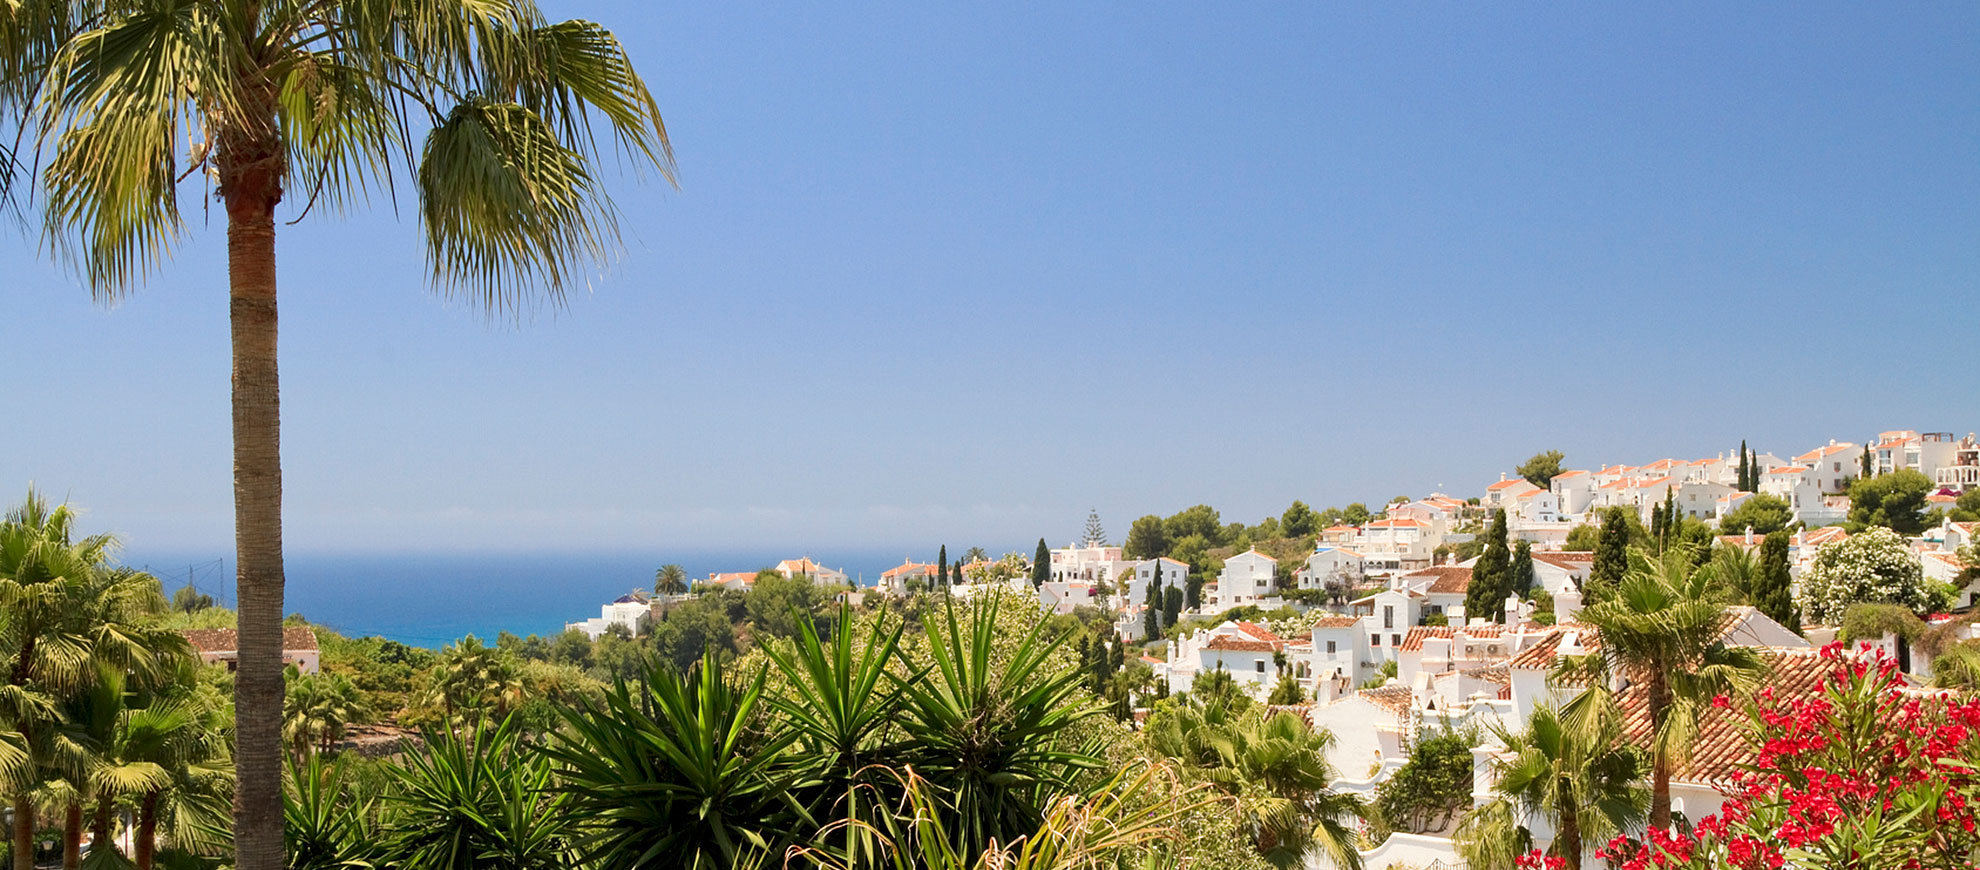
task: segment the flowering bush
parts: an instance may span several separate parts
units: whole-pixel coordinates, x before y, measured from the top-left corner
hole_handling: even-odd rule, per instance
[[[1900,536],[1888,529],[1876,528],[1821,548],[1802,578],[1803,613],[1819,624],[1836,624],[1850,605],[1863,602],[1897,604],[1919,614],[1945,608],[1946,596],[1926,583],[1919,560]]]
[[[1812,867],[1861,869],[1971,867],[1980,855],[1976,813],[1980,795],[1980,699],[1905,690],[1895,663],[1868,648],[1853,657],[1834,643],[1820,653],[1836,667],[1820,695],[1779,702],[1766,690],[1748,706],[1747,737],[1756,755],[1755,764],[1730,787],[1722,813],[1701,819],[1690,832],[1650,829],[1642,842],[1619,836],[1597,854],[1623,870]]]

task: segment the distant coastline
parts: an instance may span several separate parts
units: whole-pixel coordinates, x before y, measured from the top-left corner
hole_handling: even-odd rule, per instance
[[[893,548],[793,550],[760,549],[498,554],[348,554],[288,553],[285,610],[352,636],[378,635],[410,645],[437,649],[470,633],[490,641],[502,630],[522,635],[558,633],[566,623],[597,616],[600,605],[635,588],[651,588],[655,569],[668,562],[681,564],[690,578],[700,579],[715,571],[748,571],[768,567],[783,559],[807,556],[872,585],[882,572],[900,564],[904,556],[932,562],[936,547],[923,552]],[[159,575],[167,594],[190,582],[225,606],[234,605],[232,552],[132,551],[123,554],[123,563]]]

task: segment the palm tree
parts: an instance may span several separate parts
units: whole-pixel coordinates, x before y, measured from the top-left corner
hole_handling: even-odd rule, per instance
[[[686,594],[688,587],[686,572],[682,566],[669,563],[656,571],[654,589],[656,596],[677,596]]]
[[[83,804],[116,785],[93,780],[105,768],[101,750],[121,711],[126,680],[136,688],[154,688],[191,663],[191,651],[183,636],[152,623],[167,607],[157,580],[149,575],[107,565],[116,539],[105,534],[74,540],[74,512],[65,505],[52,508],[31,489],[24,503],[0,523],[0,662],[5,664],[6,682],[0,694],[0,769],[15,801],[15,842],[27,843],[32,837],[33,794],[39,786],[65,810],[65,866],[78,864]],[[32,867],[31,849],[15,851],[16,868]]]
[[[425,704],[442,710],[450,729],[469,726],[471,717],[491,716],[499,721],[523,703],[525,687],[514,666],[502,651],[486,645],[471,635],[443,650],[439,661],[429,673]]]
[[[126,711],[120,722],[111,753],[125,764],[152,764],[164,775],[129,793],[137,800],[133,859],[138,870],[151,870],[161,821],[178,847],[210,851],[224,844],[220,835],[232,803],[233,766],[228,753],[228,732],[233,714],[228,704],[210,688],[186,687],[143,708]]]
[[[1559,675],[1590,687],[1563,707],[1562,717],[1569,727],[1587,732],[1581,738],[1587,743],[1619,709],[1613,675],[1641,688],[1648,720],[1652,784],[1649,824],[1664,829],[1671,825],[1670,779],[1675,767],[1688,759],[1700,714],[1718,694],[1752,686],[1764,672],[1764,663],[1753,650],[1722,643],[1729,617],[1715,587],[1712,566],[1695,568],[1692,549],[1678,544],[1654,560],[1635,548],[1629,552],[1630,569],[1612,596],[1579,612],[1578,620],[1598,630],[1597,651],[1584,656],[1563,657]]]
[[[554,303],[616,244],[616,213],[593,164],[602,151],[592,124],[605,126],[620,153],[672,180],[671,155],[656,103],[613,34],[590,21],[547,22],[533,0],[277,0],[245,3],[228,0],[11,0],[0,8],[0,114],[16,115],[31,146],[42,153],[37,201],[51,250],[72,263],[100,299],[122,298],[169,254],[181,231],[177,182],[202,170],[224,208],[228,229],[240,658],[237,684],[241,790],[237,860],[242,870],[275,870],[284,859],[281,807],[281,625],[283,592],[275,251],[276,207],[292,194],[299,219],[318,206],[341,213],[406,172],[414,179],[434,283],[491,311],[520,311],[540,287]],[[11,178],[18,162],[0,160],[0,177]]]
[[[1648,795],[1638,783],[1643,773],[1643,757],[1621,743],[1621,730],[1614,717],[1605,717],[1587,733],[1566,728],[1553,708],[1536,707],[1525,730],[1516,734],[1496,725],[1493,732],[1504,748],[1493,763],[1497,776],[1492,792],[1503,799],[1475,807],[1460,824],[1457,834],[1461,852],[1471,867],[1512,866],[1513,858],[1527,849],[1527,832],[1519,825],[1513,811],[1547,819],[1555,831],[1553,853],[1567,862],[1568,870],[1580,870],[1585,842],[1605,842],[1607,837],[1640,821]]]
[[[1361,860],[1349,822],[1362,808],[1352,796],[1331,791],[1326,785],[1337,777],[1323,757],[1334,739],[1332,732],[1312,730],[1301,716],[1267,713],[1251,703],[1214,698],[1205,704],[1189,703],[1168,706],[1150,720],[1147,730],[1149,747],[1179,763],[1235,799],[1260,855],[1277,867],[1301,866],[1312,852],[1324,853],[1337,867],[1358,868]]]
[[[284,738],[298,758],[311,751],[329,751],[342,736],[347,725],[364,722],[370,715],[361,693],[349,677],[343,674],[302,675],[291,666],[287,677],[289,684],[283,728]]]

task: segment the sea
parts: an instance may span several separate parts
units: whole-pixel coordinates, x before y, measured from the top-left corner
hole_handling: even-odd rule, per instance
[[[635,589],[650,589],[661,564],[680,563],[692,581],[716,572],[753,571],[803,556],[846,573],[851,580],[873,586],[881,573],[909,559],[931,563],[937,555],[896,549],[792,552],[746,551],[592,552],[503,554],[403,554],[285,553],[285,610],[349,636],[380,636],[415,646],[437,649],[470,634],[490,641],[500,632],[549,635],[562,631],[565,624],[600,615],[600,606]],[[234,605],[234,565],[232,552],[126,552],[120,561],[159,576],[168,595],[189,584],[228,608]]]

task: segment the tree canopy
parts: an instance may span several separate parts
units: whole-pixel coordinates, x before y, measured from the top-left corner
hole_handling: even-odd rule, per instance
[[[1551,479],[1561,473],[1564,454],[1557,450],[1549,450],[1534,455],[1516,468],[1516,473],[1534,485],[1541,488],[1549,488]]]
[[[1934,490],[1932,480],[1914,469],[1901,469],[1881,476],[1860,478],[1849,485],[1848,494],[1851,501],[1850,521],[1868,526],[1883,526],[1905,535],[1915,535],[1924,530],[1926,499]]]

